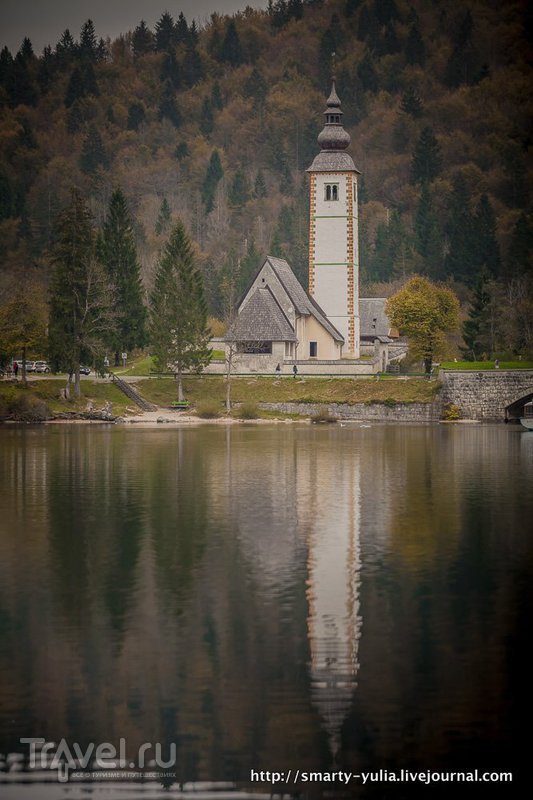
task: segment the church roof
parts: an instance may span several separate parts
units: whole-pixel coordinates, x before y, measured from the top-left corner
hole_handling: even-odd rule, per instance
[[[294,330],[271,291],[268,287],[260,287],[255,290],[236,318],[225,336],[225,341],[296,341],[296,335]]]
[[[360,318],[361,336],[377,338],[380,337],[388,337],[392,326],[390,321],[385,311],[386,298],[360,298],[359,302]]]
[[[305,292],[288,263],[283,259],[271,256],[267,256],[267,260],[273,270],[290,298],[297,313],[301,315],[307,316],[311,315],[321,324],[336,341],[340,342],[344,342],[344,338],[336,328],[332,325],[319,305]]]
[[[315,157],[311,165],[306,171],[309,172],[341,172],[352,171],[361,174],[359,170],[357,169],[351,156],[347,152],[328,150],[323,150]]]

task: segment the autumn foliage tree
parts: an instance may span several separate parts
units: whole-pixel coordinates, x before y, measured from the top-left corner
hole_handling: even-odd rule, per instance
[[[402,288],[387,301],[386,312],[393,326],[399,329],[400,333],[407,336],[412,354],[422,359],[426,374],[430,377],[433,359],[442,354],[446,345],[446,334],[453,332],[457,329],[459,316],[459,302],[456,296],[449,288],[433,283],[426,278],[414,276]]]

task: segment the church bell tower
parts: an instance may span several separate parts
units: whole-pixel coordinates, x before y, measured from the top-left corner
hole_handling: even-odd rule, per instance
[[[350,143],[350,135],[343,129],[340,101],[336,91],[336,82],[334,76],[325,114],[325,126],[317,138],[321,150],[307,171],[310,176],[309,278],[309,293],[321,307],[331,322],[344,337],[343,356],[358,358],[360,335],[359,300],[358,205],[358,190],[357,177],[359,173],[350,155],[345,152]]]

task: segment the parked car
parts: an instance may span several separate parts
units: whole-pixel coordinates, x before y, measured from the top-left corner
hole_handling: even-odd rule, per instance
[[[80,374],[87,375],[89,375],[91,372],[91,368],[87,366],[80,366]]]
[[[51,372],[50,367],[46,361],[42,360],[39,360],[34,362],[34,371],[38,373],[47,373]]]
[[[23,360],[21,359],[14,359],[12,363],[12,368],[16,364],[18,365],[18,369],[21,373],[23,366]],[[34,371],[34,362],[32,361],[28,361],[28,359],[25,363],[26,368],[26,372],[30,372]]]

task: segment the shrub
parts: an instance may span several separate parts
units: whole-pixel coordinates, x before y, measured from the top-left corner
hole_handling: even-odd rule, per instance
[[[253,402],[249,401],[242,404],[238,409],[236,414],[239,418],[243,419],[248,420],[256,419],[261,416],[259,408],[257,404]]]
[[[9,418],[13,420],[27,422],[43,422],[51,417],[50,411],[44,400],[27,395],[20,395],[9,402],[8,412]]]
[[[397,405],[397,401],[391,398],[387,398],[383,400],[383,405],[389,408],[395,407]]]
[[[324,406],[319,409],[317,413],[311,416],[311,422],[314,424],[322,424],[333,423],[338,422],[336,418],[330,415],[329,409]]]
[[[443,409],[442,416],[443,421],[453,421],[457,420],[461,418],[461,412],[460,408],[456,405],[452,403],[446,403]]]
[[[210,419],[217,418],[221,415],[221,410],[219,406],[216,402],[212,401],[205,401],[198,404],[196,408],[196,415],[201,418],[206,419]]]
[[[8,406],[0,397],[0,420],[3,419],[7,418],[9,412],[8,411]]]

